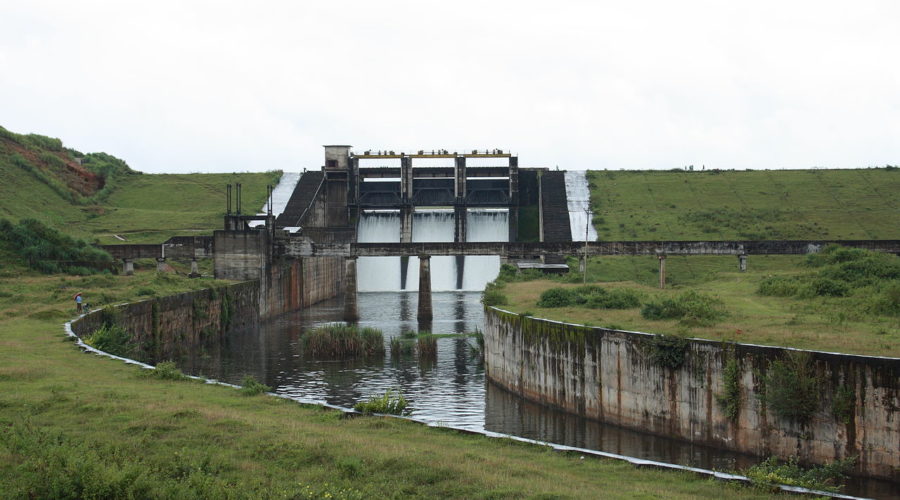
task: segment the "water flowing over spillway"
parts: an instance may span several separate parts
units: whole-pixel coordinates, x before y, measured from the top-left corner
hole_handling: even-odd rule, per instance
[[[292,195],[296,185],[300,179],[301,173],[289,173],[285,172],[282,176],[279,182],[274,188],[272,194],[273,215],[277,217],[283,212]],[[265,221],[252,221],[248,224],[252,227],[264,225]],[[268,206],[267,203],[262,206],[258,215],[266,215]]]
[[[487,282],[493,280],[499,271],[500,260],[498,256],[471,256],[460,259],[450,256],[436,256],[431,258],[431,282],[433,291],[481,291]],[[399,257],[361,257],[358,262],[358,289],[362,292],[385,291],[414,291],[418,289],[419,271],[419,261],[417,257],[410,257],[407,264],[405,288],[401,282],[401,267],[403,260]],[[413,216],[412,242],[454,242],[454,212],[446,209],[416,210]],[[467,215],[467,242],[508,241],[508,212],[504,210],[470,210]],[[357,234],[357,242],[400,242],[400,217],[397,211],[365,212],[360,217]],[[458,287],[459,262],[462,264],[462,288]]]
[[[597,241],[597,234],[595,229],[591,223],[592,212],[589,212],[590,208],[590,195],[586,171],[566,171],[565,176],[566,192],[572,239],[574,241],[585,241],[585,235],[587,229],[587,241]]]

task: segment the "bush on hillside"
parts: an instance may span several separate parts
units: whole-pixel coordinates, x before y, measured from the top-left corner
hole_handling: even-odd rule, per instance
[[[682,324],[700,326],[708,326],[725,317],[727,313],[724,309],[724,303],[719,299],[692,290],[671,298],[667,298],[657,301],[652,301],[645,304],[641,311],[641,316],[646,319],[656,320],[671,319],[678,319]]]
[[[88,274],[99,270],[108,269],[113,263],[112,257],[107,253],[84,242],[70,237],[33,219],[23,219],[16,225],[4,219],[0,219],[0,241],[5,241],[14,253],[25,260],[29,267],[48,274],[53,273]]]

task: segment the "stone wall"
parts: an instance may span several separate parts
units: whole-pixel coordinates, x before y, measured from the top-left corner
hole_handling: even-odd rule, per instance
[[[656,335],[583,326],[521,316],[494,308],[485,309],[485,368],[488,379],[526,398],[588,417],[634,429],[761,456],[796,456],[805,463],[823,463],[851,456],[857,456],[857,473],[900,481],[900,359],[837,354],[692,339],[672,349],[683,353],[683,362],[676,368],[665,367],[654,355],[666,349]],[[774,360],[783,360],[800,352],[809,357],[818,389],[817,409],[810,419],[800,422],[776,416],[760,397],[765,388],[765,377]],[[738,366],[732,379],[739,385],[738,410],[733,419],[728,417],[719,398],[725,397],[726,365]],[[835,412],[842,397],[850,405],[846,412]]]
[[[246,282],[228,286],[189,292],[116,306],[116,313],[111,315],[100,309],[72,323],[72,331],[80,337],[89,335],[107,321],[111,319],[131,334],[139,349],[139,354],[142,359],[153,362],[190,356],[201,346],[217,344],[225,334],[236,329],[255,328],[259,321],[258,298],[259,290],[256,282]]]

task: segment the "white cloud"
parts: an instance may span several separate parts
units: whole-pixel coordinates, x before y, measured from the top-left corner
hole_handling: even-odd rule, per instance
[[[900,93],[900,68],[893,60],[900,51],[900,34],[893,25],[900,11],[895,2],[702,2],[320,2],[85,2],[35,1],[3,6],[0,18],[0,124],[12,130],[59,136],[70,146],[87,151],[107,151],[148,172],[215,171],[318,168],[322,161],[321,143],[349,143],[361,149],[504,148],[518,152],[521,165],[569,168],[669,168],[689,164],[723,168],[852,167],[900,163]]]

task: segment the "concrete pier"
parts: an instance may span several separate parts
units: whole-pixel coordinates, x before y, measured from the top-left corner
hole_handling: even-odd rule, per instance
[[[659,263],[659,288],[664,290],[666,281],[666,256],[667,255],[663,254],[658,255]]]
[[[401,226],[400,243],[411,243],[412,239],[412,229],[414,209],[412,205],[408,204],[400,209],[400,218]]]
[[[345,265],[344,274],[344,321],[351,323],[356,323],[359,319],[357,288],[357,257],[347,257],[344,261]]]
[[[196,258],[194,258],[191,262],[191,270],[188,276],[191,278],[196,278],[201,276]]]
[[[419,255],[420,268],[419,273],[418,308],[417,320],[420,322],[431,322],[433,318],[430,272],[430,255]]]
[[[744,254],[738,256],[739,260],[739,270],[744,273],[747,269],[747,258],[748,256]]]
[[[156,259],[157,263],[157,272],[165,272],[166,270],[166,260],[164,257],[160,257]]]
[[[123,273],[127,276],[132,276],[134,273],[134,267],[133,260],[131,259],[123,259]]]

